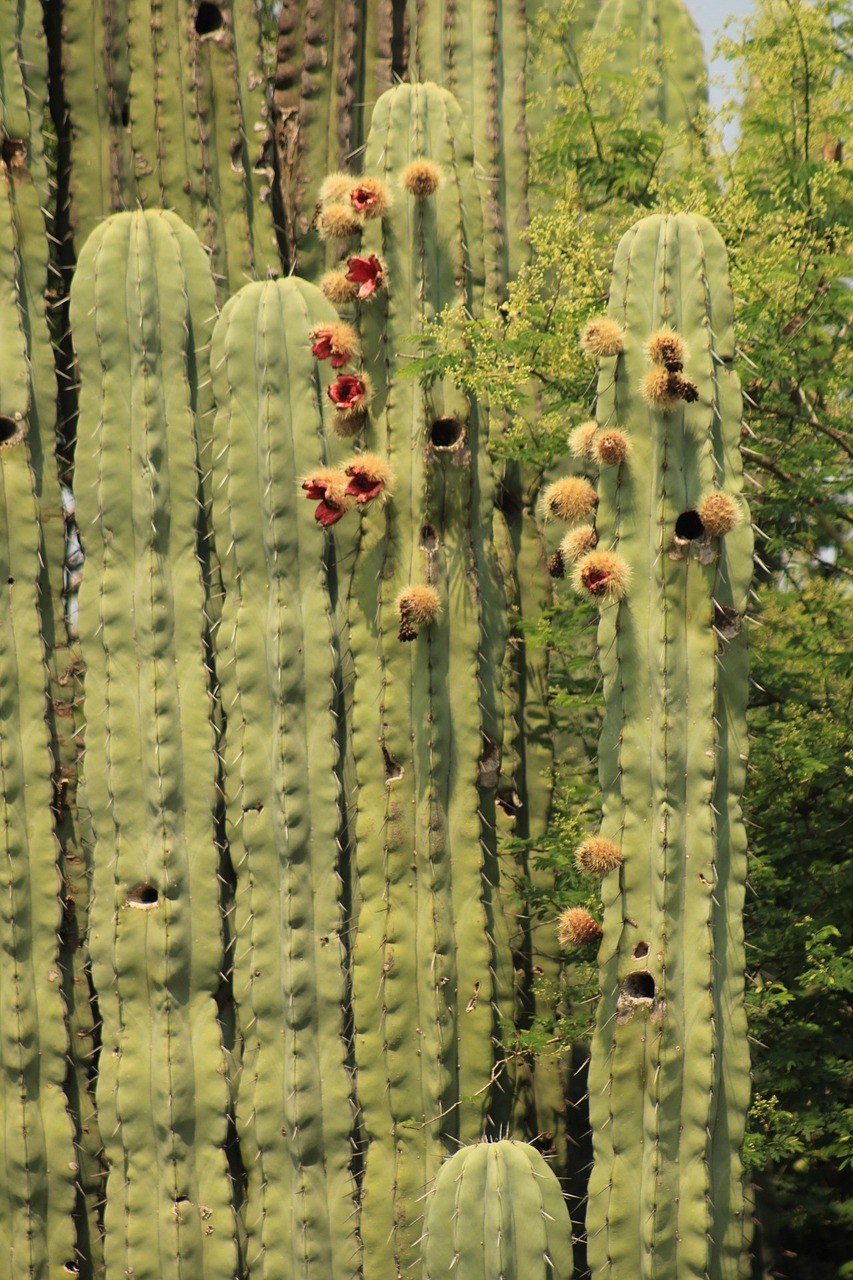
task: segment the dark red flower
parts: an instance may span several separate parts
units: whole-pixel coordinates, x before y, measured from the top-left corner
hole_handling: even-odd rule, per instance
[[[350,411],[356,410],[365,401],[366,393],[366,386],[363,379],[355,375],[339,375],[335,382],[328,387],[328,395],[337,408]]]
[[[312,354],[316,359],[321,360],[332,358],[333,367],[340,367],[335,365],[332,342],[331,330],[318,330],[315,335],[315,340],[312,346]]]
[[[314,501],[324,499],[327,485],[320,479],[310,479],[305,481],[302,485],[308,499]]]
[[[353,206],[358,212],[363,213],[368,212],[374,208],[378,202],[376,191],[360,186],[356,186],[350,194],[350,199]]]
[[[345,512],[343,508],[336,505],[327,498],[323,498],[319,503],[314,513],[315,519],[325,528],[331,526],[342,518]]]
[[[360,461],[354,462],[345,469],[349,479],[345,492],[348,497],[355,498],[360,505],[381,496],[386,497],[391,477],[387,461],[373,454],[363,454]]]
[[[384,279],[384,270],[383,265],[375,254],[371,254],[366,258],[355,256],[348,258],[346,279],[360,285],[357,296],[362,299],[366,298],[375,293],[382,284]]]

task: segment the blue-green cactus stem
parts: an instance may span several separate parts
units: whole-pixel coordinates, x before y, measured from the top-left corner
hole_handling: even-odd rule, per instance
[[[506,1140],[463,1147],[442,1166],[427,1200],[423,1246],[423,1280],[437,1280],[451,1273],[460,1280],[571,1280],[573,1273],[572,1228],[559,1182],[537,1149],[522,1142]]]
[[[606,711],[598,757],[604,809],[600,834],[620,847],[625,862],[603,879],[604,931],[600,954],[601,999],[590,1067],[590,1107],[595,1153],[588,1214],[589,1256],[592,1275],[613,1278],[736,1274],[743,1222],[737,1167],[748,1089],[748,1051],[743,1031],[741,923],[745,845],[738,801],[743,778],[745,671],[743,632],[721,645],[714,613],[723,603],[740,622],[751,572],[751,536],[737,455],[741,409],[737,378],[732,371],[731,298],[722,243],[710,223],[696,215],[646,218],[627,233],[617,250],[608,316],[624,330],[622,354],[601,359],[597,421],[622,430],[632,443],[626,460],[600,472],[597,523],[600,553],[616,552],[628,581],[623,599],[602,602],[599,638]],[[645,345],[663,327],[675,329],[687,345],[684,373],[697,388],[698,399],[661,408],[645,400],[640,388],[652,367]],[[726,537],[710,537],[695,513],[705,496],[717,488],[727,494],[741,521]]]
[[[86,665],[85,792],[94,832],[90,951],[102,1025],[97,1097],[107,1168],[104,1216],[106,1271],[131,1272],[141,1280],[197,1274],[231,1280],[238,1267],[234,1211],[225,1154],[228,1091],[217,1004],[224,964],[216,817],[218,768],[211,702],[200,544],[208,532],[200,527],[197,419],[210,409],[207,345],[214,312],[214,287],[197,237],[173,213],[123,213],[108,218],[88,239],[72,284],[71,313],[80,373],[80,409],[75,473],[77,510],[87,558],[79,600],[79,631]]]
[[[349,610],[353,669],[353,751],[358,790],[356,821],[358,918],[353,971],[358,1096],[366,1143],[362,1219],[366,1274],[401,1275],[415,1260],[421,1197],[450,1145],[483,1133],[492,1107],[500,1106],[492,1085],[497,1019],[511,998],[511,964],[505,924],[498,915],[491,825],[479,817],[488,798],[480,784],[484,726],[499,752],[503,715],[491,691],[481,692],[480,653],[490,648],[495,571],[488,591],[481,591],[482,566],[494,563],[485,419],[448,384],[425,391],[399,374],[393,358],[406,338],[447,303],[477,303],[483,288],[482,230],[464,123],[453,97],[432,85],[401,86],[379,100],[374,112],[364,169],[391,186],[396,200],[387,217],[366,229],[363,252],[378,252],[387,265],[388,295],[364,304],[361,323],[366,364],[377,385],[367,444],[386,456],[394,474],[394,491],[385,509],[365,513],[353,575]],[[439,593],[443,611],[411,644],[400,643],[396,600],[402,590],[423,582]],[[446,181],[435,195],[419,201],[401,188],[400,175],[412,160],[427,157],[439,166]],[[487,677],[497,679],[500,658]]]
[[[299,484],[328,460],[323,427],[328,377],[311,353],[311,331],[338,318],[317,288],[294,278],[246,286],[227,303],[214,332],[212,355],[215,398],[213,518],[223,555],[224,606],[215,644],[228,726],[224,751],[228,834],[236,878],[234,993],[243,1048],[236,1103],[237,1129],[248,1180],[245,1213],[249,1274],[271,1280],[341,1280],[361,1274],[355,1188],[350,1166],[354,1111],[345,1040],[345,919],[342,906],[339,756],[335,716],[339,698],[340,660],[330,587],[337,585],[334,555]]]
[[[0,948],[3,958],[3,981],[0,985],[0,1060],[2,1064],[3,1192],[0,1201],[0,1268],[13,1280],[57,1273],[74,1258],[75,1155],[72,1124],[64,1094],[68,1040],[61,991],[58,933],[61,921],[60,878],[51,819],[53,763],[45,720],[49,696],[39,609],[39,583],[44,579],[35,477],[28,442],[33,401],[31,353],[10,193],[5,189],[0,200],[0,435],[0,565],[5,599],[0,614],[0,792],[4,810],[0,875]]]

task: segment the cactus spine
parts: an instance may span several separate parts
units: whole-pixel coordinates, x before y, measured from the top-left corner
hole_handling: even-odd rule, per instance
[[[252,1275],[277,1280],[360,1275],[354,1179],[349,1168],[354,1115],[344,1039],[346,990],[336,713],[340,695],[340,660],[334,614],[338,574],[330,539],[328,547],[298,484],[302,477],[327,464],[323,427],[326,383],[311,352],[311,331],[338,318],[316,287],[293,279],[245,286],[226,306],[214,332],[212,354],[215,399],[213,515],[223,553],[224,606],[216,646],[227,724],[225,751],[228,839],[236,878],[233,983],[242,1049],[235,1115],[247,1182],[247,1263]]]
[[[598,761],[604,803],[601,836],[619,846],[624,861],[603,879],[604,933],[600,953],[601,998],[590,1066],[590,1108],[595,1154],[587,1214],[591,1273],[620,1280],[643,1275],[735,1277],[742,1236],[742,1202],[737,1162],[748,1095],[748,1064],[743,1007],[741,911],[745,876],[745,837],[739,809],[745,762],[745,637],[740,627],[751,573],[751,533],[743,497],[738,448],[741,408],[738,380],[733,372],[732,301],[722,241],[705,218],[685,214],[644,219],[624,236],[616,253],[608,316],[622,332],[622,353],[602,358],[598,388],[598,425],[623,430],[632,444],[626,460],[600,469],[597,550],[578,562],[576,579],[602,601],[598,643],[607,705]],[[645,344],[664,327],[676,331],[686,345],[683,374],[654,365],[665,376],[687,378],[699,394],[692,402],[676,398],[667,408],[650,404],[639,388],[654,370]],[[696,513],[704,498],[725,493],[741,520],[725,537],[711,537]],[[718,628],[722,616],[733,618],[728,640]]]
[[[223,966],[219,849],[215,824],[217,763],[206,652],[206,606],[201,565],[199,419],[211,411],[206,350],[214,311],[214,291],[206,256],[194,235],[172,213],[115,214],[90,236],[75,274],[71,303],[81,385],[76,471],[78,512],[88,561],[80,596],[80,635],[86,664],[85,791],[94,829],[93,884],[89,942],[103,1028],[96,1094],[106,1157],[105,1257],[108,1271],[128,1269],[141,1280],[193,1273],[230,1280],[237,1267],[232,1193],[224,1152],[228,1103],[225,1061],[216,1004]]]
[[[538,1151],[523,1142],[504,1140],[461,1148],[442,1166],[429,1197],[424,1234],[424,1280],[439,1280],[451,1272],[460,1280],[571,1280],[573,1272],[571,1224],[559,1182]]]

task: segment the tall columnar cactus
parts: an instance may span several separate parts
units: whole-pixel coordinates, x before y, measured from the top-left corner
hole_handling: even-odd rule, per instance
[[[397,357],[429,317],[451,302],[477,308],[483,289],[482,229],[477,188],[462,114],[450,94],[432,85],[401,86],[382,97],[374,110],[364,175],[382,180],[394,197],[389,211],[366,225],[360,256],[383,262],[383,288],[363,302],[361,320],[365,364],[376,386],[366,440],[393,473],[388,504],[365,514],[355,555],[349,603],[353,671],[352,744],[358,789],[355,814],[357,923],[352,960],[357,1082],[365,1149],[362,1219],[366,1274],[401,1277],[415,1260],[419,1201],[450,1147],[479,1137],[505,1105],[494,1072],[499,1018],[509,1012],[512,964],[499,908],[492,814],[502,725],[498,683],[505,632],[503,594],[491,539],[493,492],[485,416],[448,384],[425,390],[403,375]],[[442,182],[431,194],[414,195],[400,180],[416,161],[438,168]],[[423,587],[437,594],[441,611],[413,627],[403,602]]]
[[[345,1047],[346,956],[341,869],[342,846],[337,717],[340,710],[340,657],[334,613],[339,577],[331,542],[327,545],[298,482],[330,464],[322,428],[328,380],[312,353],[312,333],[338,321],[334,309],[314,286],[293,279],[245,286],[226,306],[214,332],[212,354],[217,411],[214,430],[213,517],[222,554],[224,605],[215,645],[227,724],[225,759],[228,837],[235,878],[233,985],[242,1055],[236,1095],[236,1122],[246,1180],[246,1262],[252,1277],[343,1280],[361,1273],[355,1186],[350,1167],[354,1114]]]
[[[707,70],[701,36],[683,0],[604,0],[590,34],[591,45],[604,51],[604,61],[598,74],[630,84],[639,74],[651,73],[651,79],[640,104],[640,123],[660,122],[668,132],[672,145],[682,133],[681,145],[671,147],[664,157],[665,164],[685,164],[700,157],[701,141],[697,131],[698,117],[707,103]]]
[[[97,1095],[107,1172],[104,1215],[106,1272],[129,1272],[142,1280],[192,1274],[231,1280],[238,1267],[232,1188],[225,1160],[228,1102],[227,1065],[217,1011],[224,971],[219,844],[216,829],[217,759],[212,710],[202,558],[208,559],[201,517],[200,422],[211,410],[207,348],[214,311],[214,290],[206,254],[192,232],[172,213],[125,213],[110,217],[88,240],[72,286],[72,313],[81,384],[76,467],[77,503],[87,560],[79,602],[80,635],[86,665],[85,793],[95,831],[89,945],[101,1021]]]
[[[463,1147],[442,1166],[429,1196],[424,1233],[424,1280],[441,1280],[451,1272],[455,1280],[571,1280],[573,1269],[571,1224],[559,1182],[538,1151],[523,1142],[506,1140]]]
[[[214,271],[230,292],[280,266],[272,221],[272,134],[268,125],[258,15],[252,0],[127,0],[126,4],[72,2],[63,10],[63,102],[70,118],[69,216],[77,252],[90,232],[107,213],[140,205],[171,208],[194,228],[212,253]]]
[[[751,537],[738,449],[742,403],[733,361],[732,301],[724,247],[716,230],[701,216],[682,215],[645,218],[622,238],[616,256],[607,318],[586,331],[586,348],[601,358],[595,450],[601,463],[596,526],[598,545],[575,561],[575,586],[601,603],[599,642],[606,710],[599,757],[603,815],[599,842],[579,851],[580,864],[603,875],[604,930],[599,959],[601,995],[590,1068],[590,1111],[595,1153],[587,1213],[591,1273],[619,1280],[654,1276],[735,1278],[743,1233],[739,1155],[749,1088],[743,993],[742,908],[747,854],[740,808],[746,757],[746,640],[741,626],[751,572]]]

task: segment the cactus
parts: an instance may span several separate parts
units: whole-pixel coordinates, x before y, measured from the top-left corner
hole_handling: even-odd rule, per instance
[[[246,1180],[246,1262],[253,1277],[354,1277],[361,1272],[354,1184],[350,1166],[354,1113],[345,1042],[346,932],[340,878],[342,851],[336,717],[340,709],[340,660],[334,613],[340,575],[331,544],[327,547],[297,482],[327,462],[322,415],[328,382],[311,350],[311,333],[338,320],[335,311],[314,286],[293,279],[246,286],[227,303],[213,333],[212,360],[217,411],[214,429],[213,516],[223,554],[224,607],[217,633],[216,655],[227,719],[225,758],[227,831],[235,877],[233,989],[243,1053],[236,1095],[236,1122]]]
[[[477,189],[461,112],[450,94],[432,85],[401,86],[382,97],[374,110],[364,174],[381,178],[395,194],[391,211],[366,225],[361,253],[380,255],[387,268],[387,291],[363,302],[361,324],[365,363],[377,385],[365,441],[386,457],[395,479],[388,506],[363,516],[350,587],[349,620],[353,671],[352,742],[358,794],[355,819],[357,924],[353,945],[353,996],[358,1094],[366,1146],[361,1227],[367,1275],[401,1276],[416,1257],[418,1204],[451,1144],[481,1137],[506,1105],[493,1074],[500,1016],[509,1011],[512,966],[499,908],[492,814],[503,718],[498,685],[505,624],[501,585],[491,538],[493,495],[485,415],[448,384],[424,392],[413,380],[403,380],[394,356],[429,317],[451,302],[477,308],[483,292],[482,227]],[[420,584],[437,590],[442,614],[405,644],[396,603],[400,594]],[[399,177],[411,162],[424,158],[438,165],[445,180],[435,194],[420,198],[399,188]]]
[[[608,313],[622,350],[600,357],[597,418],[601,431],[622,428],[631,446],[622,462],[601,465],[596,522],[599,546],[576,561],[576,588],[601,603],[598,641],[606,709],[599,754],[603,807],[601,837],[622,854],[611,858],[603,880],[604,934],[599,955],[601,998],[590,1066],[590,1111],[595,1153],[588,1208],[589,1259],[593,1276],[707,1275],[728,1280],[736,1276],[744,1226],[738,1157],[749,1090],[743,995],[742,905],[745,879],[745,836],[739,808],[745,768],[746,640],[741,626],[751,571],[751,531],[743,498],[739,451],[741,397],[733,363],[732,302],[723,243],[709,222],[697,215],[644,218],[624,236],[616,253]],[[696,385],[697,397],[653,404],[640,388],[652,370]],[[667,356],[650,338],[669,327],[682,337],[687,352]],[[728,524],[707,528],[698,514],[707,501],[730,512]]]
[[[217,759],[208,665],[203,561],[208,559],[202,522],[199,422],[211,412],[206,350],[214,311],[214,291],[207,258],[196,238],[173,213],[115,214],[90,235],[74,278],[71,307],[81,384],[76,465],[77,502],[87,561],[80,597],[80,635],[86,665],[85,794],[94,829],[89,946],[102,1023],[96,1099],[108,1168],[104,1222],[106,1270],[127,1270],[142,1280],[192,1273],[230,1280],[237,1267],[235,1219],[225,1152],[228,1103],[225,1054],[217,1011],[223,962],[219,847],[216,826]]]
[[[442,1166],[429,1196],[424,1235],[424,1280],[439,1280],[451,1272],[460,1280],[571,1280],[573,1272],[571,1224],[559,1182],[537,1150],[522,1142],[506,1140],[461,1148]]]

